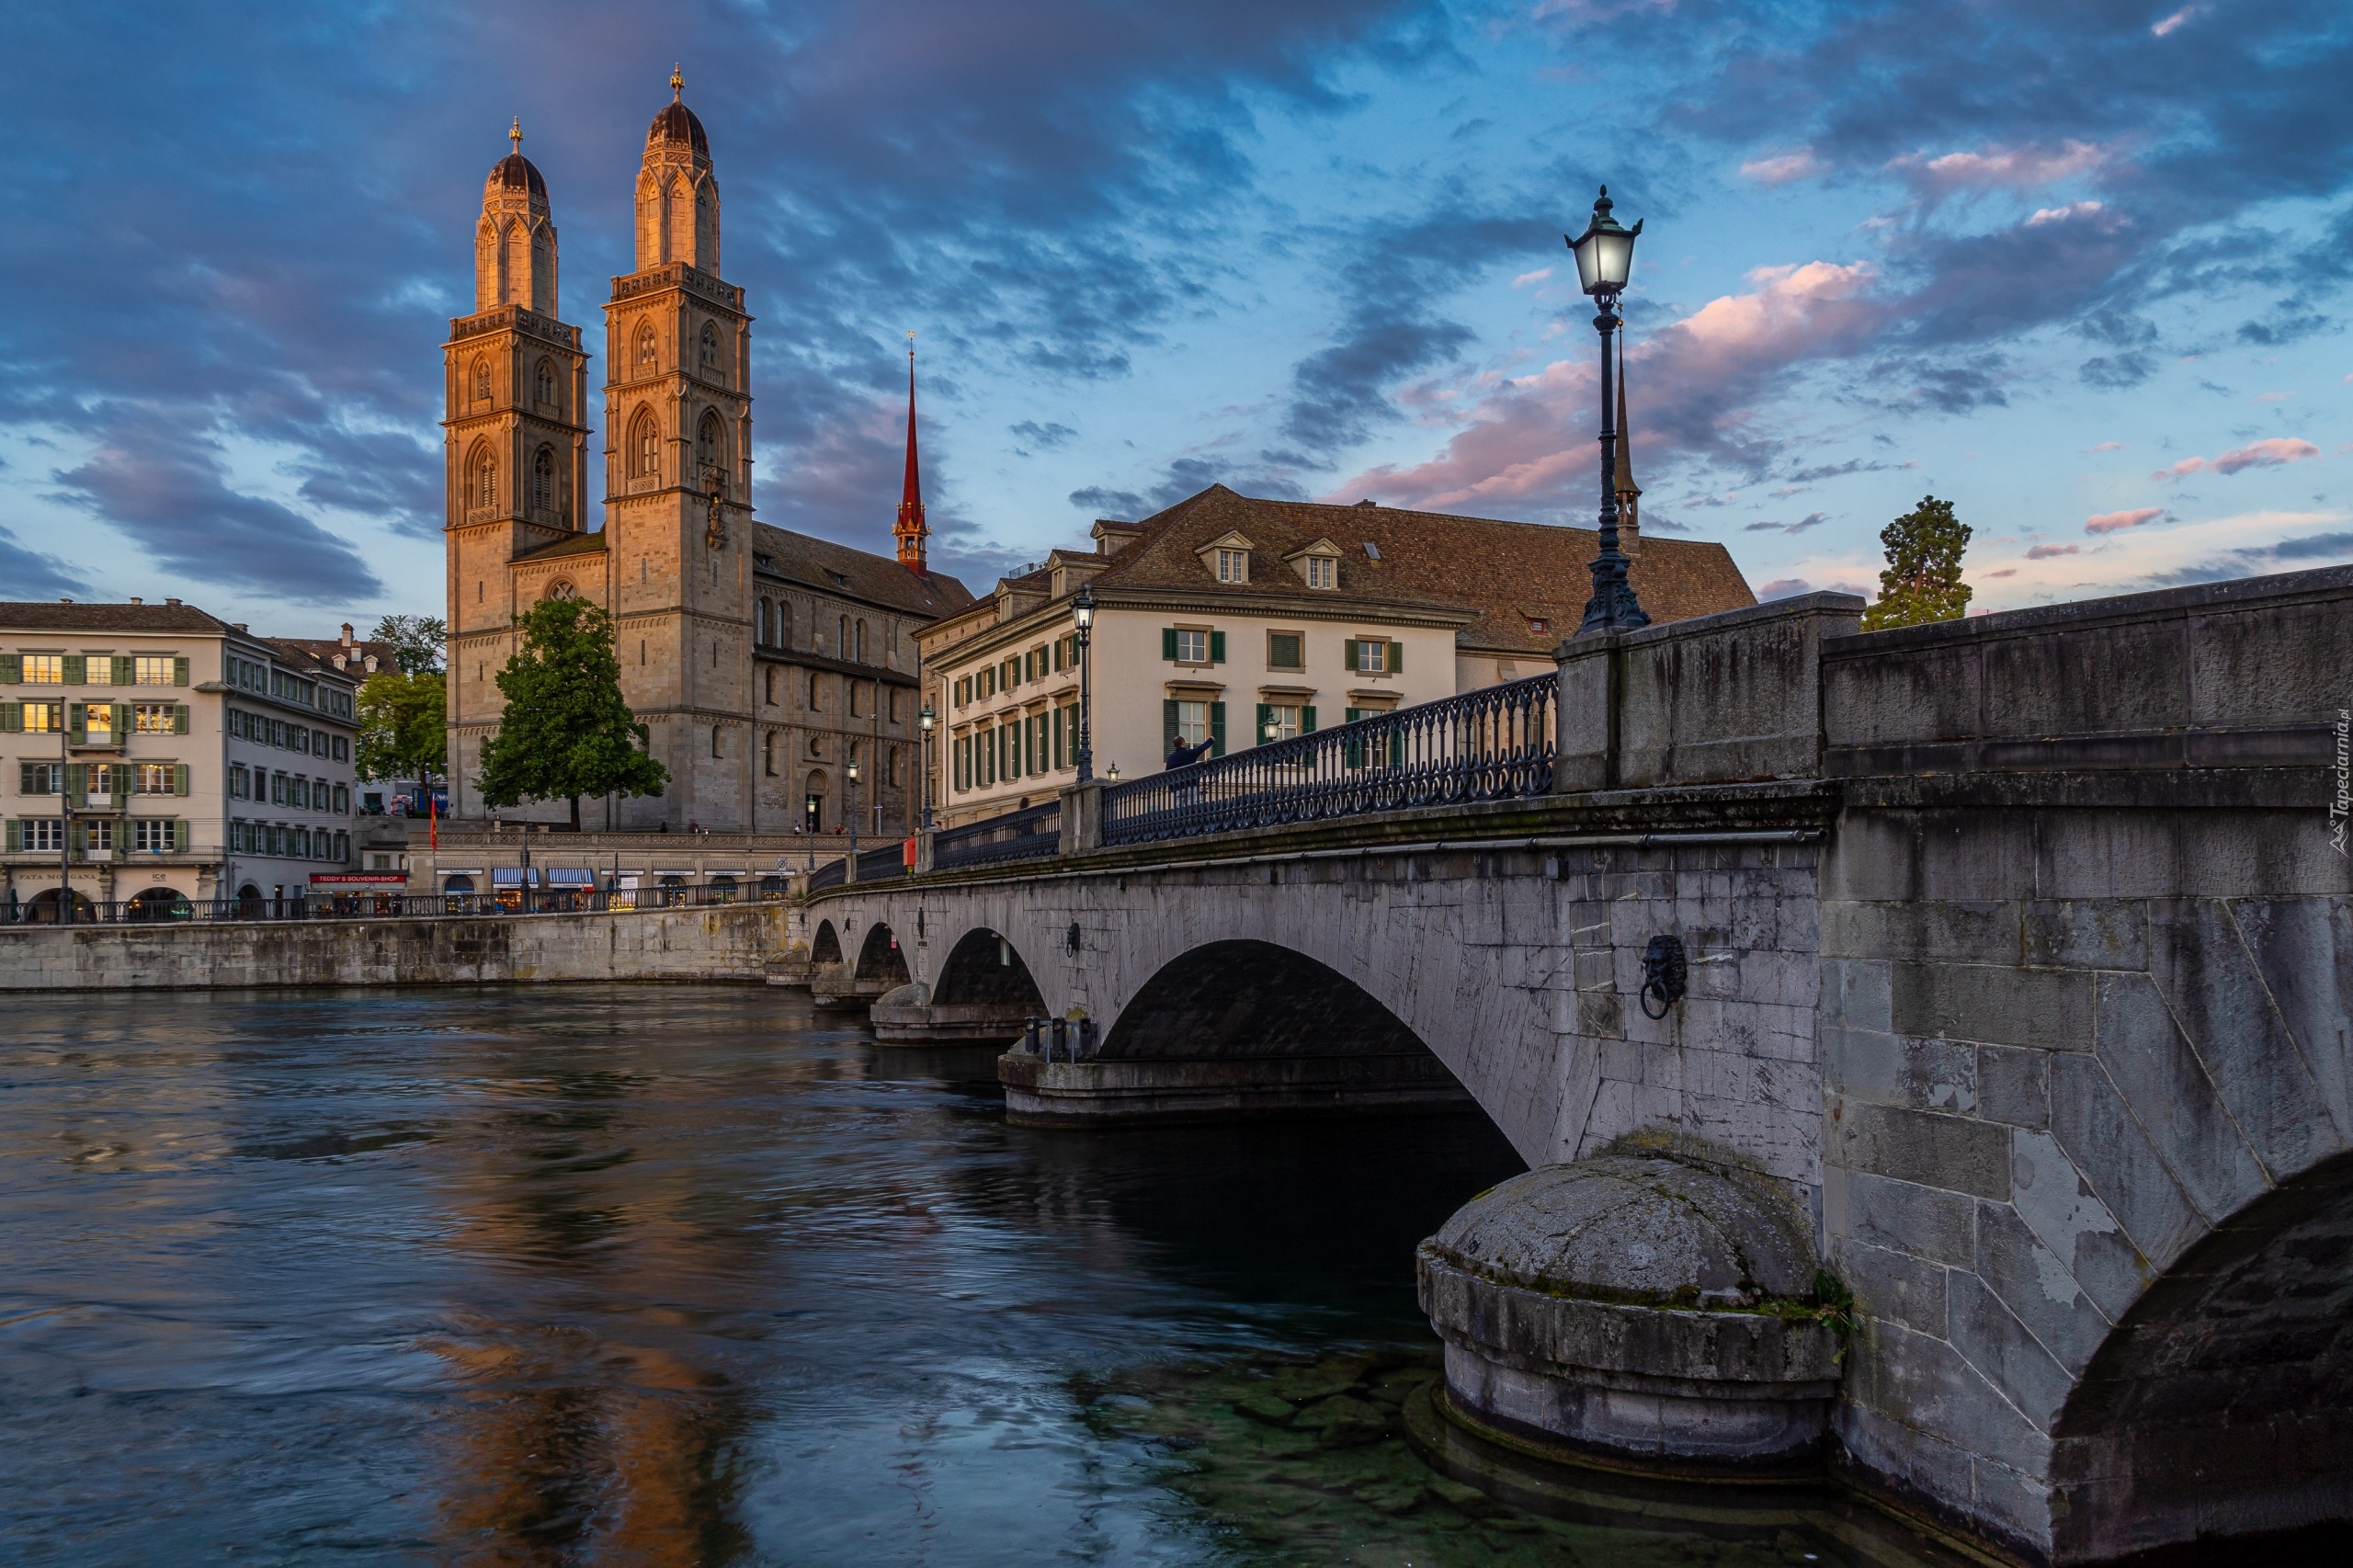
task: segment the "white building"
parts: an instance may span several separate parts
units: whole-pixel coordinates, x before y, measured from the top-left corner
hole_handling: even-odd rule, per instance
[[[338,872],[350,862],[356,673],[167,598],[163,604],[0,603],[0,919],[26,905],[53,919],[62,875],[82,902],[139,904],[163,915],[179,902],[236,897],[255,903],[301,894],[313,875]]]
[[[1596,530],[1356,506],[1252,499],[1218,484],[1141,523],[1098,521],[1092,552],[1063,551],[916,633],[925,659],[926,701],[937,718],[931,781],[938,825],[949,826],[1043,801],[1074,778],[1079,678],[1070,604],[1083,583],[1099,606],[1092,640],[1095,774],[1132,778],[1162,768],[1173,740],[1216,742],[1211,756],[1552,669],[1552,650],[1574,631],[1589,592]],[[1755,597],[1721,544],[1643,538],[1629,526],[1630,578],[1654,620],[1671,620],[1754,604]]]

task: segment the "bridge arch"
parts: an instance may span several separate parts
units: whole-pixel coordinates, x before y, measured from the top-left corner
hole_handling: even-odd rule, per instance
[[[976,927],[964,933],[949,949],[932,991],[934,1002],[942,1006],[986,1006],[997,1009],[1021,1008],[1026,1016],[1042,1016],[1048,1012],[1041,990],[1020,953],[1008,937],[990,927]]]
[[[2068,1397],[2053,1431],[2054,1560],[2102,1559],[2197,1537],[2290,1528],[2343,1517],[2353,1496],[2353,1153],[2342,1153],[2256,1199],[2189,1249],[2149,1286],[2102,1342]]]
[[[853,976],[860,982],[877,981],[892,986],[907,983],[911,977],[906,960],[895,934],[888,924],[877,919],[869,927],[860,944]]]
[[[1166,1060],[1282,1056],[1429,1055],[1427,1048],[1398,1017],[1358,983],[1313,958],[1266,940],[1227,938],[1194,948],[1164,965],[1128,1001],[1099,1050],[1102,1058]]]
[[[811,943],[811,960],[813,964],[840,964],[845,958],[839,935],[831,920],[826,918],[819,923]]]

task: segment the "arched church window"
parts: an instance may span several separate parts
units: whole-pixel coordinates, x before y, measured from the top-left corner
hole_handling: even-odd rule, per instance
[[[767,776],[773,777],[777,772],[775,748],[776,735],[771,732],[764,736],[764,771]]]
[[[642,476],[652,476],[659,473],[660,446],[658,428],[651,415],[642,413],[633,428],[632,449],[635,472]]]
[[[477,358],[473,365],[473,397],[476,402],[486,402],[492,397],[492,384],[490,366],[487,358]]]
[[[551,362],[543,358],[537,367],[535,377],[535,396],[539,403],[552,406],[556,401],[554,375]]]
[[[495,458],[487,446],[477,449],[474,469],[474,506],[484,509],[495,507],[498,503]]]
[[[720,369],[719,339],[714,324],[705,323],[700,335],[700,369],[707,379],[717,379]]]
[[[715,412],[706,411],[699,426],[696,448],[698,469],[713,489],[722,493],[727,489],[721,421]]]
[[[532,506],[540,510],[552,512],[556,506],[555,465],[551,449],[543,445],[534,456],[532,475]]]
[[[658,365],[658,352],[655,334],[652,324],[640,325],[637,336],[637,361],[642,369],[652,369]]]
[[[568,580],[559,579],[550,585],[543,596],[545,599],[561,601],[574,599],[577,596],[576,586]]]

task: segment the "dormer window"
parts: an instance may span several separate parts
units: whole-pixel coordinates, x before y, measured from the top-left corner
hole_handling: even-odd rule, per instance
[[[1219,549],[1215,555],[1215,570],[1218,580],[1222,583],[1240,584],[1248,582],[1248,551],[1233,549]]]
[[[1212,577],[1221,584],[1245,585],[1250,582],[1250,555],[1255,542],[1237,531],[1231,531],[1222,536],[1211,540],[1196,547],[1194,553]]]
[[[1336,562],[1329,557],[1309,557],[1305,562],[1305,583],[1312,589],[1331,589],[1336,586]]]
[[[1337,567],[1340,551],[1328,538],[1322,538],[1285,555],[1283,559],[1290,565],[1309,590],[1332,591],[1338,587]]]

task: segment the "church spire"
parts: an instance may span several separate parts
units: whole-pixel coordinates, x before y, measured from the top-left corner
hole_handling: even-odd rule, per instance
[[[906,452],[903,495],[893,530],[899,563],[919,576],[927,575],[925,541],[928,534],[920,491],[915,405],[914,333],[908,333],[909,387]]]
[[[1638,507],[1641,492],[1632,475],[1622,344],[1621,339],[1617,383],[1618,405],[1617,411],[1616,496],[1620,508],[1620,551],[1630,557],[1638,552],[1640,542]]]

